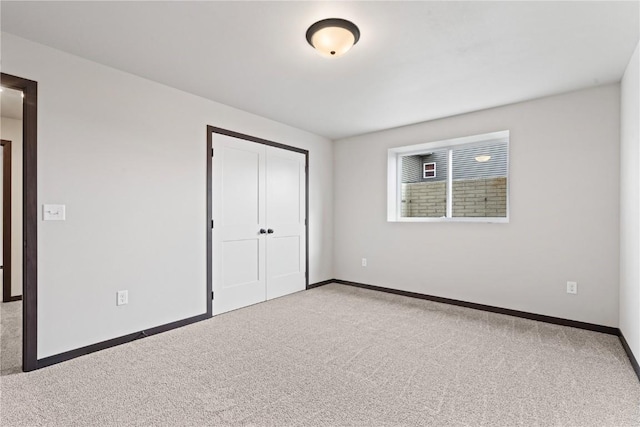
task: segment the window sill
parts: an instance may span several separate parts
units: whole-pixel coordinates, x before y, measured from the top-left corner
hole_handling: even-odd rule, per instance
[[[509,223],[509,217],[456,217],[452,218],[442,217],[402,217],[404,218],[388,219],[387,222],[430,222],[453,223]]]

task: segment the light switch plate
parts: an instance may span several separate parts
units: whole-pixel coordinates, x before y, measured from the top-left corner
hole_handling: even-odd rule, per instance
[[[43,220],[48,221],[55,220],[60,221],[64,221],[66,218],[65,205],[61,205],[45,204],[43,207]]]

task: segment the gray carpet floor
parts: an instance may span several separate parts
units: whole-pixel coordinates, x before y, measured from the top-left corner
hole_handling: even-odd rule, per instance
[[[15,329],[20,310],[2,304],[2,367],[0,405],[1,426],[199,426],[218,425],[277,426],[640,426],[640,385],[618,339],[614,336],[333,284],[221,315],[206,321],[82,357],[30,373],[18,373],[15,364],[19,359],[6,341],[19,339]]]
[[[0,303],[0,375],[16,374],[22,372],[22,301],[18,301],[7,303]],[[2,407],[0,405],[0,422],[2,413],[1,411]],[[0,376],[0,386],[2,380]]]

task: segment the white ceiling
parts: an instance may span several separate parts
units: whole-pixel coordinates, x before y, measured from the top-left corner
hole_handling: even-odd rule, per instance
[[[2,2],[1,30],[128,72],[333,139],[444,117],[600,84],[619,81],[639,38],[639,2],[306,2],[89,2]],[[360,27],[361,40],[348,54],[339,58],[323,58],[306,43],[305,30],[315,21],[331,17],[350,19]]]
[[[14,89],[3,88],[0,94],[0,116],[2,117],[21,120],[23,112],[23,105],[22,92]]]

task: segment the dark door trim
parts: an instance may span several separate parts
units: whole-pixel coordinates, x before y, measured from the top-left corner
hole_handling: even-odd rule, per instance
[[[11,239],[12,239],[11,214],[12,209],[11,202],[11,162],[12,148],[11,141],[7,140],[1,140],[0,142],[3,152],[3,165],[2,184],[3,192],[2,199],[3,205],[2,209],[3,229],[2,243],[3,247],[2,265],[3,288],[2,301],[5,302],[17,301],[22,299],[21,295],[13,297],[11,283],[12,274]]]
[[[305,288],[309,290],[309,181],[309,151],[304,149],[283,144],[220,128],[207,125],[207,182],[206,186],[207,190],[207,295],[209,295],[207,308],[208,313],[212,313],[212,231],[213,224],[212,211],[212,178],[213,134],[219,134],[233,137],[261,144],[301,153],[305,155],[305,260]]]
[[[38,368],[37,350],[37,192],[37,82],[8,74],[0,73],[0,84],[4,87],[21,91],[24,95],[23,102],[23,293],[23,371],[31,371]]]

